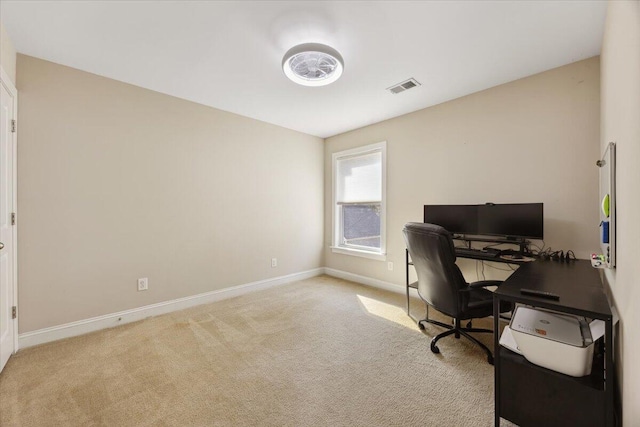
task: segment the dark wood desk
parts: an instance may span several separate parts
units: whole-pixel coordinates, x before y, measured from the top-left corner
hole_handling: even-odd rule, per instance
[[[599,272],[592,268],[589,261],[578,260],[569,262],[537,261],[523,265],[506,280],[494,293],[494,331],[499,331],[499,305],[502,300],[539,307],[605,321],[604,358],[595,353],[591,375],[579,378],[570,377],[532,364],[523,357],[499,345],[499,333],[494,333],[495,373],[495,427],[499,426],[501,416],[523,427],[551,426],[603,426],[612,427],[614,423],[613,398],[614,394],[613,341],[612,312],[605,294]],[[561,296],[558,301],[523,295],[519,291],[524,288],[552,292]]]

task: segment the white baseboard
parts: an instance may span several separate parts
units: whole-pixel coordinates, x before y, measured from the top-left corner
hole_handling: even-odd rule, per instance
[[[326,272],[323,267],[306,271],[240,285],[145,306],[91,318],[20,334],[18,338],[18,348],[21,349],[58,340],[104,329],[187,308],[234,297],[260,290],[318,276]]]
[[[323,272],[327,275],[373,287],[384,290],[404,294],[406,293],[406,287],[403,285],[398,285],[390,282],[386,282],[381,280],[344,271],[325,267]],[[410,288],[411,295],[418,296],[417,292],[415,288]]]

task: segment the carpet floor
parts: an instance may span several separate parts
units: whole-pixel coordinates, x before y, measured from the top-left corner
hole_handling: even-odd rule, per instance
[[[0,376],[0,426],[446,426],[493,426],[493,367],[487,363],[485,353],[465,339],[445,338],[438,343],[442,354],[436,355],[429,350],[429,339],[443,329],[430,324],[423,333],[404,311],[404,296],[325,276],[318,277],[160,316],[106,330],[22,350],[12,357]],[[424,316],[423,303],[413,300],[414,316]],[[492,334],[476,334],[484,343],[492,347]],[[450,321],[431,310],[432,317]],[[490,321],[485,319],[478,326],[490,326]]]

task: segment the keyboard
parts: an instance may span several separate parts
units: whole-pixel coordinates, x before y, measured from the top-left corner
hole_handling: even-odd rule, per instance
[[[500,256],[502,252],[494,252],[484,251],[480,249],[475,249],[460,247],[456,247],[455,250],[456,255],[463,256],[476,257],[491,258],[496,258]]]

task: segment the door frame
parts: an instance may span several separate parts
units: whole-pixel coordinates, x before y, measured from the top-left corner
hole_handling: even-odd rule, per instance
[[[13,278],[12,282],[13,290],[13,297],[12,306],[18,307],[18,266],[17,257],[18,253],[17,226],[18,222],[17,199],[17,161],[18,109],[18,92],[12,81],[1,65],[0,67],[0,82],[13,97],[13,118],[16,122],[16,131],[12,133],[13,169],[12,183],[13,189],[13,193],[12,208],[11,212],[16,214],[16,223],[12,226],[13,240]],[[13,320],[13,347],[13,355],[19,350],[18,328],[18,323],[19,315]]]

